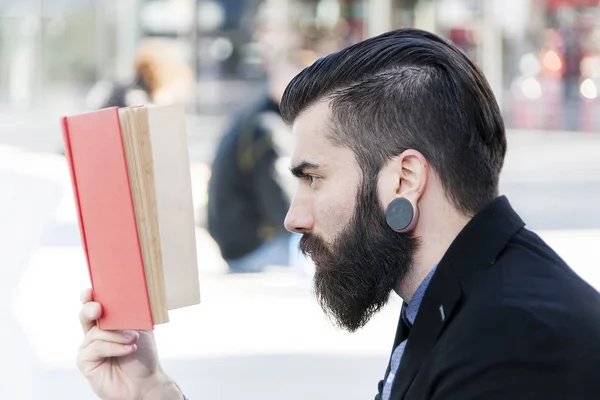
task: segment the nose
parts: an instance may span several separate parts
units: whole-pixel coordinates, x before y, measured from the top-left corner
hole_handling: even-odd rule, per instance
[[[312,231],[314,227],[314,218],[309,204],[301,199],[297,196],[295,196],[287,213],[284,224],[286,229],[291,232],[302,234]]]

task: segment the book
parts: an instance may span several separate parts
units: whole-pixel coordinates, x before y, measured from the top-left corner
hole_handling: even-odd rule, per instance
[[[113,107],[61,118],[63,136],[78,216],[79,229],[86,258],[94,298],[103,308],[103,316],[96,322],[101,330],[135,329],[152,330],[156,324],[169,322],[168,310],[200,304],[200,296],[190,169],[184,111],[180,105],[166,106]]]

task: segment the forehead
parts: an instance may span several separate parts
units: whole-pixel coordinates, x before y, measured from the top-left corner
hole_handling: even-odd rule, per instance
[[[354,154],[350,149],[344,146],[334,144],[327,136],[331,133],[332,127],[331,117],[328,102],[320,102],[311,106],[305,110],[297,117],[292,126],[294,142],[292,156],[292,165],[305,161],[314,162],[324,165],[331,165],[355,163]]]

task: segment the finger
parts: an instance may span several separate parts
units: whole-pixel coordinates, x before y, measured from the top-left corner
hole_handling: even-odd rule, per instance
[[[83,290],[80,295],[80,300],[82,304],[88,303],[89,302],[93,300],[93,296],[92,289],[90,288],[86,288],[88,289]]]
[[[139,333],[133,330],[115,331],[107,331],[99,329],[96,326],[91,328],[85,336],[80,348],[83,349],[87,347],[92,343],[96,341],[101,341],[119,344],[136,344],[139,338]]]
[[[95,321],[101,317],[102,313],[102,309],[99,303],[93,302],[88,302],[82,306],[79,316],[81,325],[85,334],[95,325]]]
[[[101,341],[94,341],[83,350],[79,352],[77,363],[78,367],[83,373],[89,370],[89,364],[95,364],[102,361],[107,358],[118,357],[122,357],[131,354],[137,350],[137,344],[132,344],[128,345]]]
[[[101,341],[95,341],[88,346],[85,350],[81,352],[83,359],[92,362],[99,361],[107,358],[124,356],[132,353],[137,349],[137,345],[133,344],[127,345]]]

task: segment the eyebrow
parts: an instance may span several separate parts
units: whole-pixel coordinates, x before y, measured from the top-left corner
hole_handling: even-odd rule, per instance
[[[317,169],[321,166],[319,164],[307,161],[303,161],[298,164],[290,168],[291,173],[296,177],[300,178],[306,176],[306,170]]]

